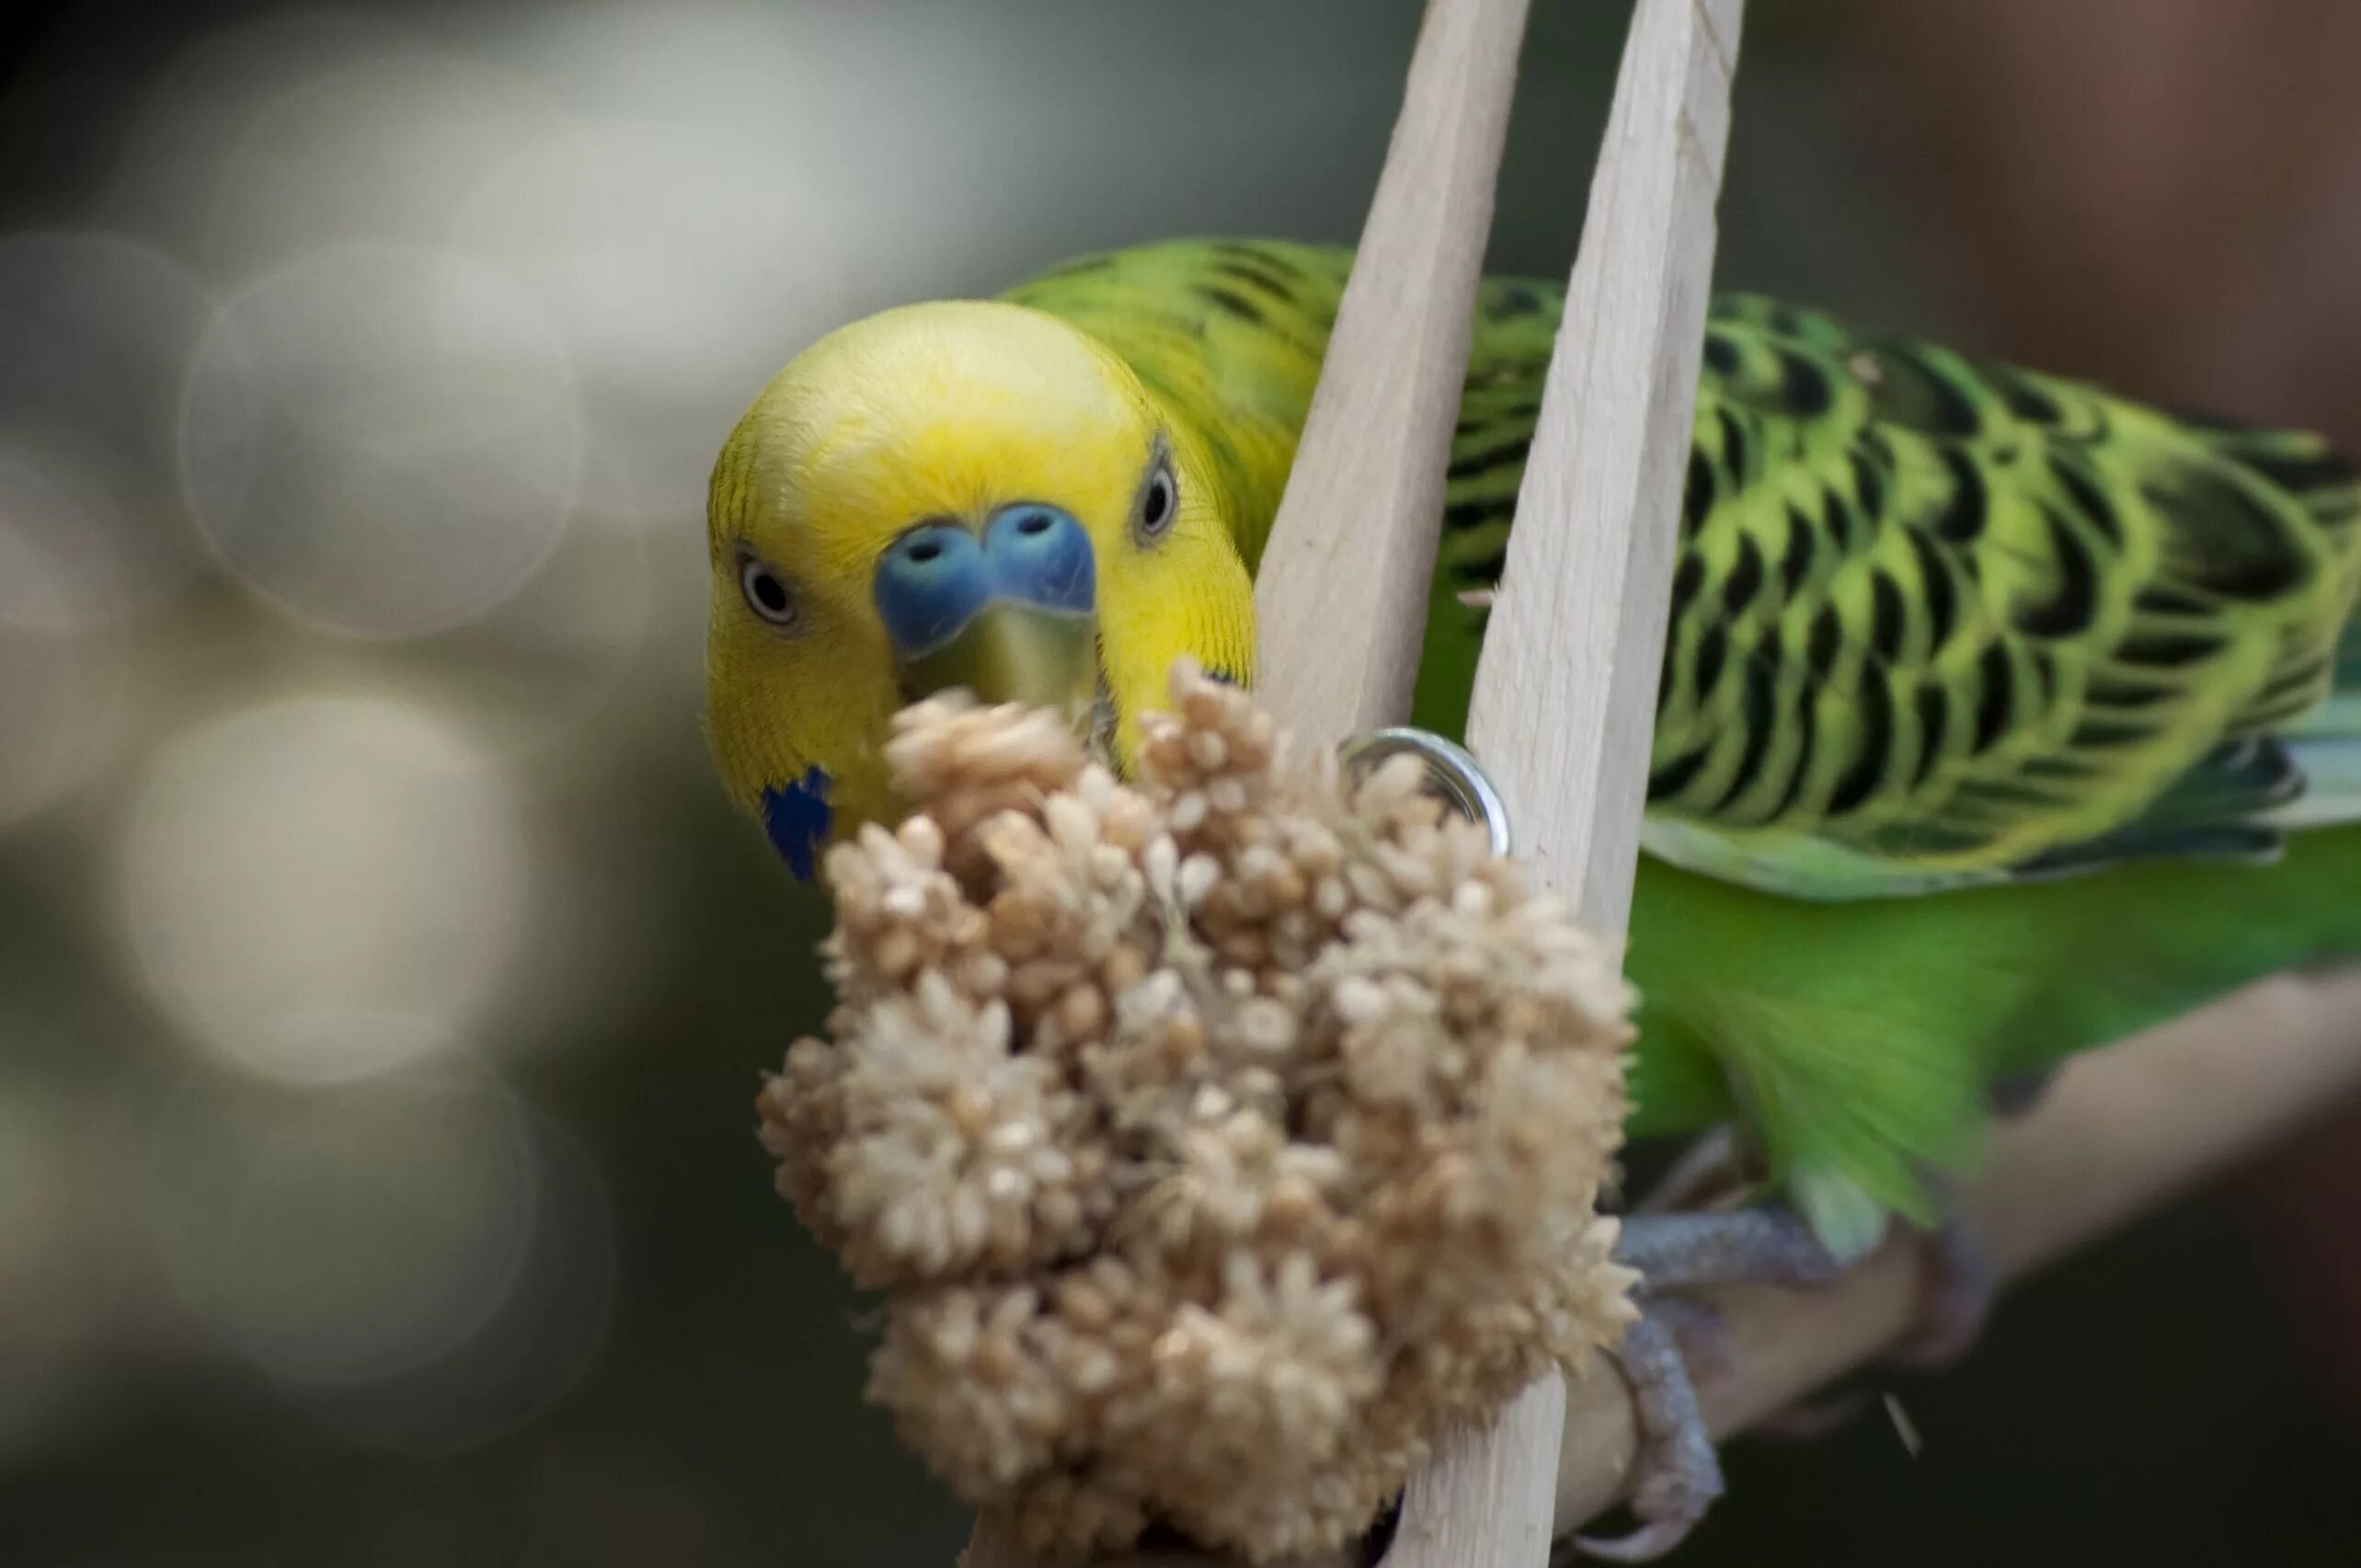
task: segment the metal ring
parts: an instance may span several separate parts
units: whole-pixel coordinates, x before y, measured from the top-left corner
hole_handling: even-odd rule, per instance
[[[1428,779],[1453,807],[1469,819],[1484,825],[1493,854],[1507,857],[1511,845],[1507,811],[1493,782],[1468,750],[1436,734],[1410,727],[1393,727],[1372,731],[1347,740],[1338,750],[1348,778],[1357,780],[1394,754],[1407,751],[1418,755],[1427,765]]]

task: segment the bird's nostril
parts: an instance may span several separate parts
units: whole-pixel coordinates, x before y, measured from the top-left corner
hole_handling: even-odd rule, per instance
[[[983,550],[990,558],[995,589],[1001,596],[1040,609],[1072,614],[1089,613],[1095,601],[1095,572],[1090,541],[1081,523],[1067,511],[1047,502],[1025,501],[1008,504],[993,514],[984,532]]]
[[[894,541],[880,555],[876,565],[873,593],[889,639],[900,657],[916,657],[933,649],[957,632],[990,596],[991,589],[988,563],[980,543],[954,523],[928,521]]]

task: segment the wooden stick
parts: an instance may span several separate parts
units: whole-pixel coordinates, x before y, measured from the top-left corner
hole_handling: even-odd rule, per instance
[[[1256,573],[1258,697],[1309,751],[1403,719],[1409,711],[1442,511],[1442,496],[1528,0],[1430,0],[1408,74],[1405,94],[1278,516]]]
[[[2197,1014],[2070,1065],[2036,1112],[1997,1136],[1981,1174],[1965,1195],[1967,1216],[2005,1278],[2016,1278],[2188,1189],[2361,1090],[2361,969],[2331,978],[2274,979]],[[1838,1286],[1818,1293],[1736,1288],[1713,1296],[1729,1332],[1733,1378],[1701,1389],[1707,1422],[1717,1438],[1736,1433],[1889,1346],[1919,1319],[1924,1249],[1897,1240]],[[1635,1438],[1629,1393],[1615,1378],[1592,1378],[1574,1389],[1565,1425],[1555,1520],[1561,1533],[1579,1528],[1622,1496]]]
[[[1601,933],[1623,932],[1635,868],[1682,477],[1688,454],[1715,232],[1713,212],[1726,138],[1742,0],[1641,0],[1632,25],[1568,298],[1525,472],[1504,571],[1480,658],[1469,721],[1469,743],[1502,791],[1518,852]],[[1489,1431],[1452,1434],[1409,1489],[1389,1568],[1545,1563],[1553,1533],[1537,1499],[1555,1470],[1565,1413],[1564,1379],[1550,1375],[1522,1392]],[[1589,1379],[1621,1394],[1619,1379]]]
[[[1566,308],[1520,490],[1516,522],[1478,665],[1469,722],[1470,743],[1507,803],[1517,854],[1576,902],[1587,924],[1605,933],[1623,931],[1636,862],[1680,493],[1691,437],[1715,235],[1713,208],[1728,128],[1730,86],[1741,17],[1741,0],[1640,0],[1633,20]]]

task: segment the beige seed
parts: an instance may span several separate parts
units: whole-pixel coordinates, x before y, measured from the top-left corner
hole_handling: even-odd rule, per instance
[[[1010,977],[1007,991],[1010,1001],[1020,1007],[1037,1012],[1045,1007],[1061,991],[1080,978],[1079,967],[1070,961],[1060,959],[1036,959],[1017,967]]]
[[[1127,943],[1117,944],[1100,964],[1100,979],[1106,990],[1113,993],[1121,993],[1145,978],[1149,967],[1147,956],[1138,946]]]
[[[1190,726],[1201,729],[1209,729],[1220,725],[1224,717],[1224,692],[1217,686],[1200,686],[1189,692],[1183,702],[1185,717]]]
[[[1062,993],[1056,1005],[1056,1018],[1070,1042],[1082,1042],[1097,1039],[1104,1033],[1108,1014],[1105,995],[1096,986],[1078,982]]]
[[[904,927],[887,929],[880,936],[870,955],[872,964],[886,979],[892,980],[906,976],[918,967],[921,956],[921,944],[916,933]]]
[[[1200,1056],[1204,1047],[1204,1033],[1201,1022],[1192,1013],[1172,1015],[1164,1022],[1161,1041],[1164,1057],[1175,1068],[1185,1067]]]
[[[1264,937],[1257,930],[1246,929],[1225,935],[1216,944],[1216,952],[1226,963],[1251,968],[1259,967],[1267,960],[1268,949]]]

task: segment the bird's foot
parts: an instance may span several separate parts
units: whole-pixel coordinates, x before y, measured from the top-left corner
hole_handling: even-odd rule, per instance
[[[1568,1544],[1575,1552],[1611,1562],[1640,1562],[1660,1557],[1683,1540],[1723,1491],[1722,1471],[1698,1402],[1699,1381],[1710,1388],[1733,1374],[1734,1362],[1723,1320],[1710,1303],[1670,1293],[1738,1282],[1814,1287],[1840,1278],[1845,1270],[1794,1213],[1776,1204],[1726,1211],[1643,1215],[1624,1219],[1615,1258],[1643,1276],[1643,1315],[1626,1333],[1614,1356],[1633,1392],[1639,1436],[1631,1505],[1639,1527],[1622,1538],[1576,1537]]]
[[[1702,1299],[1674,1295],[1645,1300],[1645,1313],[1670,1333],[1700,1396],[1710,1401],[1726,1389],[1736,1371],[1736,1360],[1725,1320],[1719,1310]]]
[[[1920,1324],[1886,1357],[1893,1364],[1911,1370],[1932,1371],[1956,1364],[1980,1338],[1997,1294],[1998,1275],[1981,1242],[1957,1207],[1954,1193],[1943,1194],[1945,1217],[1927,1242],[1926,1284]]]
[[[1576,1538],[1569,1544],[1581,1554],[1620,1562],[1645,1562],[1672,1550],[1692,1528],[1722,1489],[1721,1471],[1700,1409],[1698,1389],[1713,1390],[1735,1374],[1736,1359],[1725,1322],[1713,1305],[1676,1293],[1740,1283],[1814,1289],[1840,1281],[1852,1266],[1831,1253],[1799,1217],[1782,1204],[1766,1202],[1724,1211],[1634,1214],[1624,1219],[1614,1256],[1642,1276],[1644,1314],[1615,1354],[1633,1393],[1641,1438],[1632,1505],[1641,1526],[1622,1539]],[[1885,1358],[1893,1365],[1928,1371],[1954,1363],[1978,1340],[1995,1296],[1996,1274],[1947,1181],[1932,1177],[1944,1219],[1930,1236],[1925,1304],[1920,1326]],[[1849,1422],[1871,1405],[1867,1390],[1854,1389],[1792,1406],[1759,1424],[1764,1434],[1793,1441],[1811,1441]],[[1717,1168],[1712,1151],[1691,1150],[1700,1172]]]
[[[1610,1562],[1645,1562],[1665,1555],[1684,1539],[1724,1491],[1725,1482],[1671,1316],[1660,1303],[1649,1307],[1627,1330],[1613,1356],[1633,1393],[1638,1437],[1630,1506],[1640,1524],[1622,1537],[1576,1536],[1567,1544],[1578,1554]]]
[[[1766,1202],[1733,1210],[1633,1216],[1622,1220],[1614,1258],[1639,1273],[1649,1294],[1734,1284],[1759,1284],[1794,1288],[1817,1288],[1832,1283],[1848,1273],[1848,1265],[1832,1254],[1797,1215],[1782,1204]]]
[[[1670,1296],[1650,1302],[1647,1312],[1671,1333],[1702,1402],[1713,1403],[1735,1379],[1736,1361],[1725,1319],[1719,1310],[1697,1297]],[[1756,1422],[1750,1429],[1756,1435],[1784,1442],[1804,1443],[1817,1441],[1856,1419],[1871,1406],[1870,1391],[1856,1388],[1794,1404]]]

